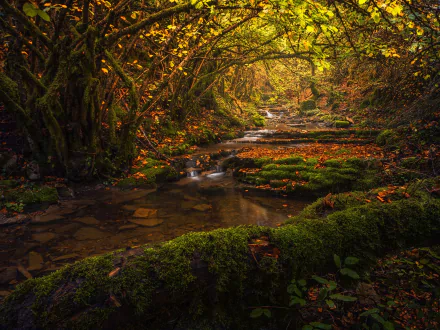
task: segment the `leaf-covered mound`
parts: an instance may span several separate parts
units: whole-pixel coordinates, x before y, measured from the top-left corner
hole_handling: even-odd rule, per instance
[[[193,329],[219,328],[226,329],[257,329],[263,321],[249,319],[249,308],[253,306],[274,305],[286,305],[285,283],[306,273],[326,271],[331,269],[333,254],[357,257],[366,262],[390,250],[434,239],[440,234],[440,200],[433,193],[436,181],[412,186],[390,203],[367,201],[360,195],[343,202],[343,196],[335,196],[343,205],[339,206],[335,203],[328,212],[320,210],[317,203],[286,225],[276,229],[256,226],[245,226],[202,233],[191,233],[155,247],[146,247],[116,252],[99,257],[85,259],[45,277],[28,280],[17,288],[0,308],[0,323],[9,328],[104,328]],[[269,321],[276,324],[284,322],[275,318]]]

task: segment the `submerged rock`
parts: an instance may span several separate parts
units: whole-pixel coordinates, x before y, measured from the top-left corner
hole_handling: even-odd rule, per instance
[[[125,225],[118,228],[119,230],[120,231],[132,229],[136,228],[139,226],[136,224],[132,224],[130,225]]]
[[[69,254],[53,258],[52,259],[53,262],[64,261],[70,259],[75,259],[80,257],[81,256],[75,253],[71,254]]]
[[[154,227],[159,225],[163,223],[163,220],[161,219],[157,219],[153,218],[151,219],[136,219],[128,220],[132,223],[145,227]]]
[[[97,240],[102,239],[109,236],[109,234],[107,233],[92,227],[83,227],[85,228],[81,228],[73,235],[76,240],[81,240],[79,241],[86,240]]]
[[[44,244],[48,242],[56,237],[56,234],[48,232],[43,232],[45,233],[38,233],[32,234],[32,240],[34,240]]]
[[[73,219],[73,221],[80,222],[87,225],[98,225],[100,223],[96,218],[92,217],[86,217],[82,218],[79,218]]]
[[[156,215],[158,210],[156,209],[149,209],[143,208],[139,208],[134,212],[133,216],[137,218],[148,218]]]
[[[14,267],[5,267],[7,268],[0,269],[0,284],[7,284],[13,280],[15,280],[17,275],[17,269]]]
[[[213,208],[212,207],[212,206],[208,204],[198,204],[200,205],[193,206],[192,209],[195,210],[202,212],[205,212]]]
[[[29,271],[40,270],[43,268],[44,260],[41,254],[40,254],[36,252],[30,252],[28,258],[28,262],[29,266],[28,269]]]

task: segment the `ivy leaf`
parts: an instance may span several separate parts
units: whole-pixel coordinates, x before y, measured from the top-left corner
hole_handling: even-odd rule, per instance
[[[300,298],[296,296],[294,296],[291,300],[289,306],[293,306],[295,304],[300,304],[301,307],[305,305],[306,303],[306,301],[305,300]]]
[[[326,330],[331,330],[333,326],[317,322],[313,322],[309,324],[314,327],[314,328]]]
[[[313,279],[319,283],[322,284],[327,284],[329,283],[328,280],[325,279],[321,277],[314,275],[313,274],[312,279]]]
[[[307,283],[306,280],[302,279],[303,280],[298,280],[298,284],[302,287],[306,286]]]
[[[270,318],[271,316],[271,311],[268,309],[263,309],[263,312],[266,317]]]
[[[358,258],[352,257],[347,257],[344,262],[345,262],[346,265],[354,265],[358,264],[359,260]]]
[[[326,304],[331,308],[334,308],[335,306],[335,304],[333,300],[326,300]]]
[[[334,299],[346,302],[353,302],[357,300],[357,298],[355,297],[349,296],[345,296],[341,294],[334,294],[329,297],[332,299]]]
[[[335,254],[334,255],[334,259],[335,265],[339,268],[341,268],[341,260],[339,256]]]
[[[359,279],[360,277],[356,272],[348,268],[345,268],[341,269],[341,274],[347,276],[348,276],[354,279]]]
[[[50,18],[48,14],[44,11],[38,9],[37,12],[38,16],[40,16],[44,21],[49,22],[50,22]]]
[[[251,319],[252,318],[257,318],[264,314],[262,313],[264,312],[262,308],[258,308],[253,310],[252,311],[250,314]]]
[[[318,299],[320,301],[324,300],[327,297],[328,291],[326,288],[322,288],[319,292],[317,300]]]
[[[365,317],[379,312],[379,309],[375,308],[368,310],[360,314],[361,317]]]
[[[30,17],[34,17],[38,14],[38,10],[37,9],[33,4],[29,3],[25,3],[23,6],[23,10],[26,15]]]

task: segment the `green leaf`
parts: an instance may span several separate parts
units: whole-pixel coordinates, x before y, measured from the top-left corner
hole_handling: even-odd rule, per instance
[[[327,330],[331,330],[332,328],[332,326],[330,325],[317,322],[311,322],[310,325],[311,325],[315,328]]]
[[[251,314],[250,312],[250,317],[253,318],[257,318],[264,314],[262,313],[264,312],[263,309],[259,308],[252,310]]]
[[[321,277],[314,275],[313,274],[312,279],[313,279],[319,283],[323,284],[327,284],[329,283],[328,280],[325,279]]]
[[[307,283],[306,280],[302,279],[303,280],[298,280],[298,284],[303,287],[306,286]]]
[[[372,314],[379,313],[379,309],[375,308],[368,310],[360,314],[361,318],[362,317],[368,316]]]
[[[319,292],[317,300],[318,299],[320,301],[324,300],[326,298],[328,294],[328,290],[326,288],[322,288]]]
[[[263,309],[263,312],[266,317],[270,318],[271,316],[271,311],[268,309]]]
[[[47,22],[50,22],[50,18],[48,14],[45,12],[41,10],[37,10],[37,12],[38,16],[39,16],[44,20]]]
[[[395,328],[393,324],[391,322],[387,321],[383,324],[384,329],[387,330],[394,330]]]
[[[302,327],[302,330],[313,330],[313,326],[310,325],[306,325]]]
[[[359,279],[360,277],[356,272],[348,268],[342,268],[340,272],[341,272],[342,275],[348,276],[354,279]]]
[[[334,255],[334,259],[335,265],[339,268],[341,268],[341,260],[339,256],[335,254]]]
[[[341,294],[332,294],[334,295],[330,295],[330,298],[346,302],[353,302],[357,300],[357,298],[355,297],[349,296],[345,296]]]
[[[380,323],[383,324],[385,323],[385,320],[378,314],[372,314],[371,317]]]
[[[329,286],[328,290],[331,291],[335,289],[336,289],[337,285],[338,284],[334,281],[330,281],[328,284]]]
[[[331,308],[334,308],[335,306],[335,304],[333,300],[326,300],[326,304]]]
[[[38,14],[38,10],[33,4],[29,3],[25,3],[23,6],[23,10],[26,15],[30,17],[34,17]]]
[[[290,284],[287,289],[288,293],[291,294],[295,293],[297,296],[302,297],[302,293],[295,284]]]
[[[300,298],[296,296],[294,296],[291,300],[289,306],[293,306],[295,304],[299,304],[301,307],[305,305],[306,303],[306,301],[305,300]]]
[[[345,265],[355,265],[359,263],[359,259],[354,257],[347,257],[344,262],[345,262]]]

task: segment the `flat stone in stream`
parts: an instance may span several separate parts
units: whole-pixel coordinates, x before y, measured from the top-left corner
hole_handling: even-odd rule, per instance
[[[43,268],[44,261],[42,255],[36,252],[33,252],[33,251],[29,253],[28,260],[29,267],[28,268],[29,271],[40,270]]]
[[[156,215],[158,210],[156,209],[155,209],[137,208],[133,215],[133,217],[138,218],[147,218],[152,217]]]
[[[156,192],[156,189],[151,189],[147,190],[143,189],[137,189],[139,190],[129,191],[130,192],[121,191],[113,192],[111,199],[112,203],[117,204],[119,204],[139,199],[148,195],[152,193]]]
[[[119,231],[127,230],[136,228],[139,226],[135,224],[130,224],[132,225],[125,225],[118,228]]]
[[[71,224],[64,225],[60,227],[55,228],[54,231],[57,233],[62,234],[66,233],[73,232],[77,229],[81,227],[82,226],[78,223],[69,223]]]
[[[7,218],[1,214],[0,217],[0,226],[5,226],[15,224],[19,224],[24,222],[30,218],[28,216],[23,214],[19,214],[13,217]]]
[[[17,269],[14,267],[5,267],[7,268],[0,269],[0,284],[7,284],[12,281],[15,280],[16,280],[17,274]]]
[[[160,219],[151,218],[149,219],[136,219],[128,220],[132,223],[145,227],[154,227],[162,224],[164,220]]]
[[[32,234],[32,239],[41,243],[44,244],[48,242],[56,237],[56,234],[48,232],[43,232],[45,233],[38,233]]]
[[[73,219],[73,221],[80,222],[87,225],[97,225],[101,223],[95,218],[93,217],[84,217],[82,218],[77,218]]]
[[[205,212],[213,208],[212,207],[212,206],[208,204],[198,204],[200,205],[193,206],[192,209],[202,212]]]
[[[52,259],[53,262],[65,261],[66,260],[79,258],[81,256],[75,253],[72,254],[69,254],[53,258]]]
[[[97,240],[105,238],[109,236],[109,233],[104,232],[92,227],[85,227],[81,228],[73,235],[75,239],[80,241],[87,240]]]

